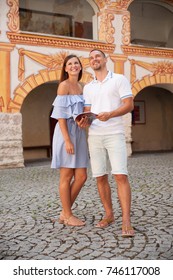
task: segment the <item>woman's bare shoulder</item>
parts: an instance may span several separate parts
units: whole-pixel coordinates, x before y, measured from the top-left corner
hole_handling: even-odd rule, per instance
[[[69,87],[67,81],[65,81],[67,80],[63,81],[58,85],[57,94],[60,95],[68,95],[69,93]]]

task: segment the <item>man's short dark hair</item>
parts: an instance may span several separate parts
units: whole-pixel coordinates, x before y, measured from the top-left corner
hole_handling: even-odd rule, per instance
[[[105,57],[106,57],[105,53],[103,51],[99,49],[92,49],[89,54],[94,51],[98,51],[99,52]]]

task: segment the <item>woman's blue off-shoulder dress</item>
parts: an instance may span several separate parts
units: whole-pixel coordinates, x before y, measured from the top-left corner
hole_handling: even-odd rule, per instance
[[[52,112],[51,117],[56,119],[63,118],[67,120],[67,125],[70,138],[74,146],[75,154],[69,154],[66,152],[64,139],[58,122],[55,127],[53,138],[53,146],[52,159],[51,168],[58,168],[62,167],[71,168],[84,168],[88,167],[89,159],[88,149],[86,137],[86,133],[85,129],[80,128],[75,121],[75,117],[79,114],[83,112],[83,108],[84,102],[82,95],[57,95],[53,103],[54,108]]]

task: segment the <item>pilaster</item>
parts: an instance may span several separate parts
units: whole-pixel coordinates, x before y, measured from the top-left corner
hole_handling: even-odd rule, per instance
[[[10,80],[11,82],[10,75],[10,52],[14,49],[14,45],[12,44],[4,43],[0,43],[0,101],[1,99],[0,107],[0,111],[3,112],[8,112],[8,104],[10,100]]]
[[[120,74],[124,74],[124,63],[126,62],[127,58],[128,57],[120,54],[111,54],[110,57],[111,59],[114,63],[114,72]]]

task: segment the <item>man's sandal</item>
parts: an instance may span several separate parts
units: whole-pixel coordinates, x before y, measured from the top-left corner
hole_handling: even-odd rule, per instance
[[[85,226],[85,222],[84,222],[72,215],[68,218],[66,219],[64,219],[64,224],[68,226]]]
[[[123,238],[134,237],[135,233],[134,234],[134,230],[132,226],[122,226],[122,236]]]
[[[94,227],[101,228],[105,228],[114,223],[115,221],[114,217],[110,218],[104,218]]]

